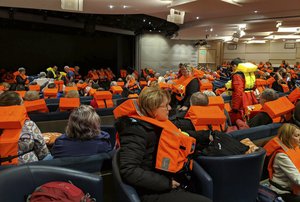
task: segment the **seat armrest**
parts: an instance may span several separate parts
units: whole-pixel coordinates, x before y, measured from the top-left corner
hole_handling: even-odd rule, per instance
[[[197,189],[196,189],[198,193],[207,197],[211,199],[213,199],[213,181],[210,175],[195,161],[193,161],[193,168],[192,172],[195,184],[196,184]]]

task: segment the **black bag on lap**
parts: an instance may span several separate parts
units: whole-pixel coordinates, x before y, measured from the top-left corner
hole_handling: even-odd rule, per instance
[[[208,156],[223,156],[236,155],[245,154],[245,153],[249,148],[249,147],[241,143],[227,134],[219,131],[213,131],[212,133],[213,137],[213,141],[211,141],[207,147],[202,150],[201,155]]]

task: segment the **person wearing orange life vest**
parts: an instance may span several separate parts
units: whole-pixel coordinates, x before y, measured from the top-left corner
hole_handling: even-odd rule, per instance
[[[22,123],[22,127],[19,134],[11,134],[10,138],[14,135],[16,143],[15,148],[16,146],[16,154],[10,154],[13,155],[19,155],[16,162],[18,164],[22,164],[42,160],[47,158],[51,158],[51,156],[43,138],[39,129],[37,125],[32,121],[25,117],[25,121]],[[0,110],[2,110],[2,107],[7,108],[12,107],[10,110],[8,109],[9,114],[12,113],[18,113],[12,110],[21,110],[23,101],[21,97],[16,93],[12,91],[6,91],[0,95]],[[0,144],[2,144],[4,140],[2,139],[5,131],[4,129],[0,138]],[[0,152],[3,159],[4,157],[2,153],[9,151],[4,151],[4,144]],[[9,115],[8,114],[1,113],[2,118]],[[11,151],[12,149],[10,146],[9,150]]]
[[[137,94],[139,93],[141,88],[140,88],[139,84],[135,79],[133,75],[127,75],[126,78],[126,83],[124,87],[128,89],[131,95],[132,94],[137,93]]]
[[[269,157],[268,167],[269,175],[270,188],[278,194],[287,202],[300,202],[300,158],[299,160],[300,152],[299,146],[300,144],[300,129],[295,125],[286,123],[281,126],[276,137],[270,140],[264,147],[267,153],[267,157]]]
[[[255,127],[257,126],[269,124],[273,122],[272,118],[265,112],[262,110],[259,112],[250,119],[247,123],[249,127]],[[261,106],[262,106],[267,102],[271,101],[276,100],[280,97],[279,96],[273,89],[266,89],[261,93],[259,103],[260,101]]]
[[[170,96],[167,91],[153,87],[147,87],[140,93],[138,101],[131,99],[126,101],[117,107],[114,111],[115,118],[117,118],[116,126],[120,139],[120,156],[119,160],[120,174],[124,182],[134,187],[142,201],[160,201],[171,202],[187,201],[191,202],[196,201],[211,201],[203,196],[182,191],[176,192],[172,191],[184,184],[181,180],[177,179],[179,173],[174,173],[170,171],[166,172],[160,170],[167,170],[174,165],[172,160],[165,164],[159,165],[162,153],[158,152],[162,143],[168,142],[164,137],[173,137],[172,133],[177,133],[176,138],[186,138],[192,141],[193,139],[181,133],[179,129],[168,120],[168,113],[171,108],[169,104]],[[179,165],[188,159],[180,156],[181,161]],[[164,145],[169,149],[169,145]]]
[[[29,85],[29,79],[28,81],[26,74],[25,76],[26,71],[25,68],[21,67],[20,67],[17,72],[14,73],[16,82],[16,89],[18,86],[22,86],[27,87],[28,83]]]
[[[172,108],[176,108],[176,107],[179,103],[180,107],[179,110],[185,111],[189,108],[190,104],[190,98],[193,93],[200,91],[200,83],[199,79],[193,76],[193,68],[188,65],[184,65],[179,68],[182,74],[182,75],[178,80],[174,86],[173,84],[172,107]]]

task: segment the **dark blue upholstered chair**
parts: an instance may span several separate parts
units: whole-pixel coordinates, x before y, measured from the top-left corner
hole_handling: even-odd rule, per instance
[[[255,202],[259,185],[260,179],[262,173],[265,156],[266,153],[264,149],[260,148],[259,150],[251,154],[243,155],[235,155],[231,156],[217,157],[199,156],[196,160],[205,171],[211,176],[213,184],[213,196],[212,198],[214,202]],[[204,184],[206,182],[201,182]]]
[[[80,188],[86,193],[88,193],[99,202],[103,202],[103,181],[101,176],[73,170],[64,168],[44,166],[30,165],[24,165],[5,170],[0,173],[0,202],[22,202],[26,201],[27,196],[33,192],[37,187],[45,183],[53,181],[71,181],[75,185]]]

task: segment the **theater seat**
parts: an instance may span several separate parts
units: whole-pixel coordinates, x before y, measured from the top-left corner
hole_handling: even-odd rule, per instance
[[[119,160],[119,151],[118,149],[115,153],[115,154],[112,161],[112,170],[114,182],[116,190],[116,192],[117,202],[140,202],[139,196],[138,195],[136,191],[133,187],[126,184],[122,181],[119,171],[118,158]]]
[[[111,158],[111,154],[109,153],[101,153],[93,155],[89,156],[71,157],[55,158],[57,159],[39,161],[30,163],[27,165],[40,165],[51,166],[62,167],[80,171],[91,173],[100,173],[101,170],[104,162],[110,160]]]
[[[21,202],[26,201],[27,196],[33,192],[37,187],[45,183],[53,181],[63,181],[67,182],[71,181],[74,185],[82,189],[84,193],[88,193],[99,202],[103,202],[103,181],[101,176],[91,174],[87,173],[64,168],[44,166],[30,165],[25,165],[17,167],[8,169],[0,172],[0,202]]]
[[[231,156],[217,157],[199,156],[196,160],[205,171],[211,176],[213,183],[213,198],[212,198],[214,202],[252,202],[256,201],[256,198],[263,167],[264,158],[266,153],[264,149],[260,148],[259,150],[251,154],[243,155],[233,155]]]

